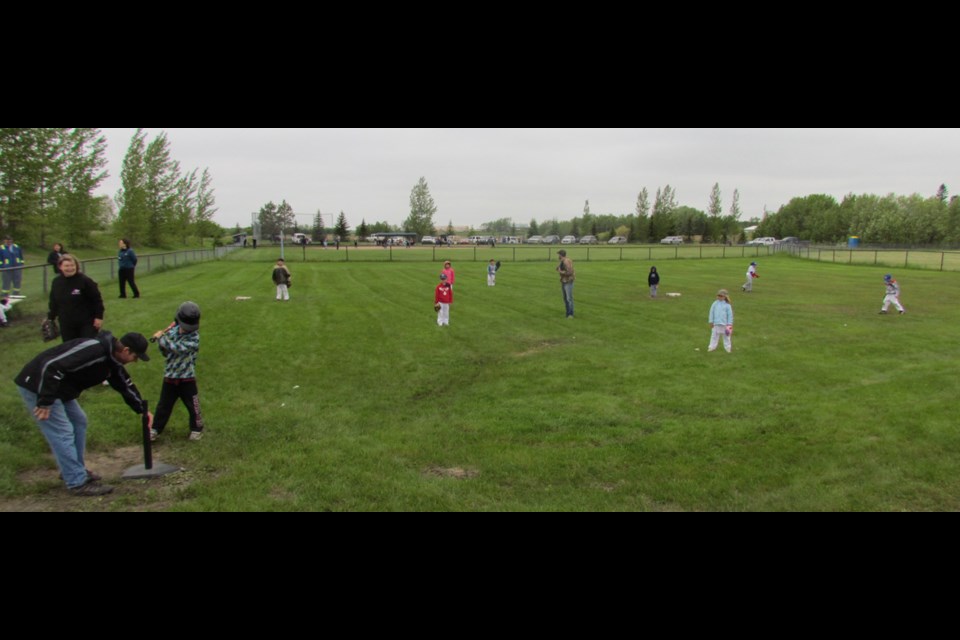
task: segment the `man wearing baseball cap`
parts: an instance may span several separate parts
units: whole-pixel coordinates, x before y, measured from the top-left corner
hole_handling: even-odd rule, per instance
[[[26,405],[47,441],[57,461],[63,480],[71,493],[78,496],[99,496],[113,492],[113,487],[99,483],[100,477],[85,468],[84,457],[86,438],[87,418],[78,401],[82,391],[106,382],[121,395],[136,414],[146,413],[152,426],[153,416],[148,411],[145,402],[125,369],[125,365],[140,360],[149,362],[147,339],[139,333],[128,333],[118,340],[110,333],[103,330],[97,337],[75,339],[43,352],[26,365],[14,381]]]

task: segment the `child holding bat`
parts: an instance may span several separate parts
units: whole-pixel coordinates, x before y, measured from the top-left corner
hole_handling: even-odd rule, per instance
[[[177,400],[181,400],[188,411],[189,417],[190,441],[198,441],[203,437],[204,423],[202,417],[195,370],[200,344],[199,326],[200,322],[200,309],[194,302],[185,302],[179,307],[174,323],[165,330],[156,332],[153,337],[157,342],[159,350],[166,360],[161,396],[156,408],[153,426],[151,430],[151,440],[156,440],[163,431],[171,415]]]

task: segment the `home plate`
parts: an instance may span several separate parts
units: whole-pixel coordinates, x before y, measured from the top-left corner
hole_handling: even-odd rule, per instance
[[[681,297],[682,294],[677,292],[676,292],[665,293],[667,297],[676,298]]]

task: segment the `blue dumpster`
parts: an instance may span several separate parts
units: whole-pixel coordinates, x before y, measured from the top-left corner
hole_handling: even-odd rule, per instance
[[[858,248],[860,245],[860,236],[850,236],[848,239],[848,248]]]

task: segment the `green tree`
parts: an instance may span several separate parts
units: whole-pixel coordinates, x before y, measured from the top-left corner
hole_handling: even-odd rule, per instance
[[[536,219],[531,219],[529,226],[528,233],[528,238],[536,235],[540,235],[539,227]]]
[[[635,223],[631,221],[631,227],[634,231],[631,238],[641,243],[647,243],[650,239],[651,234],[649,217],[650,207],[648,190],[645,187],[639,192],[635,208],[636,218]]]
[[[186,246],[192,231],[196,231],[194,227],[198,185],[196,169],[178,179],[176,186],[176,195],[171,218],[172,228],[176,230],[182,244]]]
[[[340,239],[338,240],[345,242],[349,239],[350,229],[345,215],[343,211],[341,211],[337,220],[334,231],[335,235]]]
[[[433,234],[433,218],[437,211],[437,207],[430,193],[429,187],[424,177],[421,177],[411,192],[410,199],[410,214],[404,223],[404,231],[413,232],[419,237]]]
[[[674,190],[668,185],[662,190],[658,188],[650,220],[650,238],[654,241],[673,234],[678,230],[673,227],[673,212],[677,207]]]
[[[936,197],[938,201],[946,205],[948,201],[948,190],[945,184],[941,184],[937,191]]]
[[[203,236],[211,235],[216,231],[213,224],[213,216],[219,209],[215,206],[216,200],[209,168],[205,168],[201,175],[196,194],[195,209],[194,217],[198,235],[203,247]]]
[[[294,230],[296,225],[294,212],[292,206],[284,199],[278,207],[277,206],[276,216],[278,227],[277,235]]]
[[[144,171],[147,215],[146,242],[153,246],[163,246],[174,222],[180,175],[180,164],[171,157],[169,140],[166,133],[163,132],[147,145],[143,161]]]
[[[321,242],[325,239],[326,232],[322,214],[320,210],[318,210],[314,217],[313,230],[313,238],[314,242]]]
[[[59,207],[59,226],[63,231],[68,247],[89,246],[92,232],[103,225],[102,213],[102,203],[92,194],[107,177],[106,140],[99,128],[73,128],[68,132],[63,150],[64,154],[63,173]]]
[[[361,225],[357,228],[357,234],[360,240],[365,240],[369,235],[369,231],[365,219],[362,219]]]
[[[281,231],[280,222],[278,215],[278,208],[276,204],[271,201],[262,206],[258,214],[258,222],[260,226],[261,237],[270,240],[279,235]]]
[[[146,236],[148,213],[145,160],[146,148],[146,135],[142,128],[137,130],[132,138],[123,162],[121,173],[121,188],[115,198],[118,209],[117,230],[120,236],[133,239]]]

